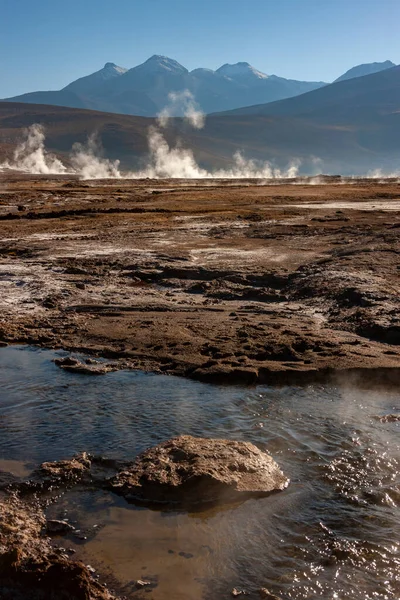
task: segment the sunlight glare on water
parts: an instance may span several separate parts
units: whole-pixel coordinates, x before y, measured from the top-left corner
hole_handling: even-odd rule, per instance
[[[103,491],[70,491],[49,509],[52,516],[69,518],[82,528],[95,528],[85,544],[77,546],[77,555],[104,571],[110,570],[129,598],[137,597],[133,581],[147,578],[152,585],[148,597],[158,600],[215,600],[229,596],[232,588],[248,590],[250,599],[258,597],[257,589],[265,586],[284,598],[299,600],[319,598],[373,600],[398,600],[400,593],[400,492],[399,469],[400,460],[399,421],[381,422],[379,416],[400,413],[400,395],[394,388],[361,389],[354,381],[303,386],[267,387],[238,387],[214,386],[179,378],[136,372],[115,372],[97,378],[63,372],[52,361],[57,352],[19,347],[0,348],[0,469],[19,461],[33,466],[45,460],[62,459],[82,450],[117,458],[133,458],[144,449],[180,433],[251,441],[268,450],[292,481],[285,492],[233,506],[193,514],[155,511],[130,506],[123,500]]]

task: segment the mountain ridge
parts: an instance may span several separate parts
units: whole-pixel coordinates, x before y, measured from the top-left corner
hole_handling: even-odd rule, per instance
[[[338,81],[319,89],[294,97],[270,103],[260,104],[214,114],[228,116],[251,115],[278,116],[302,118],[316,118],[321,115],[321,110],[329,111],[331,118],[336,118],[338,108],[342,113],[352,105],[356,116],[356,111],[360,112],[362,108],[374,107],[378,111],[400,110],[400,65],[394,67],[360,77]]]
[[[195,97],[197,103],[205,113],[231,109],[260,102],[268,102],[297,95],[324,86],[326,82],[307,82],[287,79],[273,75],[266,75],[245,62],[233,64],[226,63],[216,70],[198,68],[190,71],[176,60],[162,55],[153,55],[143,63],[129,69],[117,66],[114,62],[107,62],[103,68],[93,73],[75,80],[60,90],[32,92],[4,99],[8,101],[34,103],[40,102],[48,104],[143,116],[154,116],[168,104],[170,94],[189,90]]]
[[[336,79],[333,83],[349,79],[363,76],[368,75],[382,71],[396,66],[392,61],[388,60],[382,62],[366,63],[354,66]]]
[[[349,175],[366,173],[379,168],[388,173],[397,172],[400,164],[400,149],[398,143],[400,135],[400,111],[382,111],[377,104],[364,115],[356,111],[350,111],[345,122],[340,115],[330,119],[284,115],[250,114],[218,114],[208,116],[202,130],[189,129],[183,118],[171,118],[167,128],[161,133],[171,148],[186,148],[192,151],[199,166],[212,170],[231,167],[238,151],[246,159],[269,162],[276,167],[285,169],[293,161],[300,163],[300,172],[307,175],[320,173]],[[110,159],[121,159],[121,167],[129,170],[146,164],[149,149],[148,136],[152,126],[158,127],[156,119],[62,107],[0,102],[0,159],[10,159],[16,146],[23,138],[25,129],[36,122],[43,125],[46,131],[46,147],[64,158],[75,142],[85,143],[89,134],[96,133],[104,149],[104,155]],[[384,89],[381,95],[387,95]]]
[[[191,149],[198,164],[208,169],[222,168],[232,165],[232,157],[240,151],[246,159],[269,162],[283,169],[293,160],[300,162],[303,173],[339,173],[347,175],[365,173],[370,170],[383,169],[387,172],[397,172],[400,164],[400,65],[371,74],[339,81],[291,98],[208,115],[203,129],[195,131],[188,126],[184,119],[172,116],[162,134],[171,148],[180,147]],[[24,128],[34,123],[42,123],[48,130],[49,149],[66,153],[77,140],[83,144],[88,133],[97,132],[102,143],[107,157],[118,159],[129,169],[145,161],[148,152],[147,137],[150,125],[158,126],[155,118],[128,115],[74,108],[3,102],[0,106],[0,146],[10,149],[10,142],[20,137]],[[200,70],[191,75],[196,80],[226,81],[226,76],[216,76],[214,72]],[[143,90],[136,89],[134,99],[139,107],[151,100]],[[132,107],[133,92],[120,90],[118,96],[121,107],[124,101]],[[54,100],[61,103],[62,95],[68,93],[70,101],[77,103],[81,100],[72,91],[54,92],[58,95]],[[168,71],[167,81],[185,81],[187,74]],[[105,87],[122,80],[122,74],[105,83]],[[158,81],[159,75],[158,68],[151,69],[151,77]],[[206,91],[200,87],[196,96],[197,101]],[[43,96],[38,92],[29,99],[42,100]],[[157,97],[153,95],[153,111],[157,112]],[[138,81],[146,83],[147,77],[139,73]],[[272,74],[267,81],[275,82]],[[238,82],[235,89],[242,90]]]

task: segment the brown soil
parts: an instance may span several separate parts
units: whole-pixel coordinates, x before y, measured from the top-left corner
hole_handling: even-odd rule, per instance
[[[120,361],[120,365],[207,380],[248,383],[287,380],[288,375],[305,379],[334,370],[384,369],[385,375],[398,377],[400,362],[400,186],[396,181],[379,182],[362,180],[311,185],[297,184],[258,185],[254,182],[121,180],[109,182],[80,182],[75,179],[2,175],[0,181],[0,341],[78,350]]]

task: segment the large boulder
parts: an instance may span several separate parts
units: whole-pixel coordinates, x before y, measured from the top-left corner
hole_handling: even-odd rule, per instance
[[[262,496],[285,489],[290,482],[270,455],[256,447],[252,443],[219,439],[198,438],[187,435],[182,435],[147,450],[137,457],[136,461],[109,480],[109,486],[112,491],[125,497],[128,501],[148,504],[159,503],[184,506],[206,503],[221,503]]]

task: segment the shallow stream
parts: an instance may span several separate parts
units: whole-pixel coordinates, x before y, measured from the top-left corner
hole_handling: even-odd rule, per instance
[[[68,492],[49,508],[49,516],[67,518],[84,533],[82,541],[71,538],[61,541],[64,546],[77,550],[75,555],[102,572],[112,574],[127,598],[145,598],[157,600],[217,600],[230,597],[232,588],[247,590],[250,598],[259,598],[257,590],[265,586],[285,599],[396,600],[400,597],[400,451],[399,422],[380,422],[379,416],[400,413],[400,391],[383,386],[368,390],[355,380],[306,386],[256,387],[233,387],[209,385],[179,378],[136,372],[117,372],[98,377],[64,373],[51,360],[62,353],[24,347],[0,348],[0,469],[22,474],[42,461],[64,458],[82,450],[117,458],[134,458],[139,451],[180,433],[251,441],[268,450],[291,480],[288,490],[264,499],[249,500],[239,505],[192,514],[149,510],[129,505],[122,499],[98,490]],[[138,591],[134,582],[140,578],[152,582],[150,586]]]

